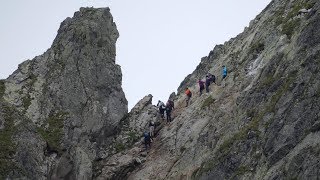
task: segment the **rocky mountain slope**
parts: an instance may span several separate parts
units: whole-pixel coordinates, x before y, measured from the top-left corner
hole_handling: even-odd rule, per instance
[[[206,57],[202,58],[200,63],[192,74],[183,81],[178,89],[178,94],[175,99],[174,122],[162,128],[156,138],[145,162],[127,175],[127,179],[319,179],[320,162],[320,84],[319,80],[320,56],[320,2],[309,0],[273,0],[250,24],[241,34],[222,45],[216,46]],[[217,76],[217,85],[211,85],[211,92],[200,96],[198,92],[197,80],[204,77],[209,72]],[[187,86],[194,92],[190,105],[185,108],[185,96],[183,92]],[[222,81],[221,70],[222,65],[226,65],[228,69],[228,76]]]
[[[159,116],[156,107],[152,105],[152,95],[145,96],[128,114],[126,100],[121,88],[121,71],[119,66],[115,64],[115,42],[119,35],[108,9],[83,8],[62,23],[52,47],[42,55],[21,64],[18,69],[8,79],[0,81],[0,179],[8,178],[33,179],[318,179],[320,166],[320,81],[320,2],[313,0],[273,0],[250,24],[241,34],[222,45],[216,46],[207,56],[202,58],[195,71],[184,79],[178,89],[178,93],[169,95],[175,100],[174,121],[167,125]],[[156,122],[156,136],[149,151],[144,150],[141,134],[148,129],[148,124],[151,120]],[[217,84],[210,85],[210,92],[199,96],[197,80],[204,77],[209,72],[217,76]],[[189,107],[185,107],[185,99],[184,90],[188,86],[193,93]],[[227,65],[228,76],[222,81],[221,72],[222,65]]]

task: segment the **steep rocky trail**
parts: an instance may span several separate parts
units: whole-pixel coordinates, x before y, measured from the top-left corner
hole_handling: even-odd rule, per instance
[[[129,179],[240,179],[281,179],[285,178],[312,179],[319,178],[319,125],[320,113],[319,89],[320,38],[318,33],[319,29],[319,2],[315,1],[272,1],[268,7],[250,23],[250,27],[246,28],[244,32],[222,45],[217,46],[207,57],[202,58],[196,70],[183,81],[178,89],[178,95],[175,100],[177,107],[173,123],[165,127],[160,131],[158,139],[161,146],[155,149],[152,155],[152,161],[146,161],[141,169],[136,170],[130,175]],[[193,93],[198,91],[197,82],[198,78],[204,78],[207,72],[214,74],[218,77],[218,86],[212,85],[210,94],[199,95],[194,93],[189,106],[184,109],[185,99],[183,92],[186,87],[190,88]],[[226,65],[229,71],[226,79],[221,81],[221,65]],[[299,9],[309,9],[306,13],[299,14]]]

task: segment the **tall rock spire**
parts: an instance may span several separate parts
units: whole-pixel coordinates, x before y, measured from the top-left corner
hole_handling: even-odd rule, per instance
[[[33,133],[39,135],[38,140],[46,143],[39,143],[39,148],[45,149],[39,154],[24,154],[19,151],[33,151],[34,146],[22,150],[18,140],[16,152],[18,165],[21,169],[26,171],[26,177],[33,179],[56,178],[87,179],[92,177],[92,161],[106,154],[105,149],[111,141],[109,137],[115,133],[115,129],[123,116],[127,113],[127,102],[121,86],[122,76],[120,66],[115,64],[116,48],[115,44],[119,34],[108,8],[82,8],[71,17],[62,22],[58,34],[51,47],[42,55],[20,64],[18,69],[5,81],[5,92],[3,98],[5,102],[11,105],[22,114],[35,129]],[[17,119],[16,124],[24,124],[26,119]],[[28,162],[36,162],[27,169]],[[21,158],[28,161],[20,162]],[[23,134],[17,137],[24,138]]]

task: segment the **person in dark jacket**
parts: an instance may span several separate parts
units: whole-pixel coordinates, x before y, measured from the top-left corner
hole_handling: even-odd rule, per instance
[[[148,147],[151,148],[151,138],[150,133],[146,132],[144,132],[144,140],[145,148],[147,151]]]
[[[209,92],[209,88],[211,81],[211,77],[210,79],[209,75],[206,75],[206,79],[205,84],[206,86],[206,90],[207,94]]]
[[[172,104],[170,104],[169,100],[166,104],[166,113],[167,121],[168,123],[172,121],[171,117],[171,113],[172,109],[173,109]]]
[[[200,79],[199,78],[198,85],[199,83],[200,93],[200,97],[202,94],[203,89],[204,91],[205,85],[204,87],[205,83],[205,82]]]
[[[210,73],[209,72],[206,76],[206,82],[205,80],[206,90],[207,94],[209,91],[209,87],[212,82],[215,83],[215,76]]]

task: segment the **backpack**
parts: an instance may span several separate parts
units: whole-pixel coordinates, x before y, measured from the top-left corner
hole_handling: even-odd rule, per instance
[[[171,107],[174,108],[174,102],[171,100],[168,101]]]
[[[215,83],[216,78],[214,74],[213,76],[212,74],[211,81]]]
[[[189,96],[191,96],[191,94],[192,94],[190,90],[188,90],[190,89],[186,90],[185,94]]]
[[[150,140],[150,136],[148,132],[147,134],[145,131],[144,136],[145,141],[146,140]]]

